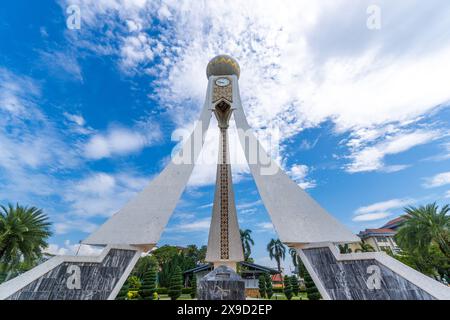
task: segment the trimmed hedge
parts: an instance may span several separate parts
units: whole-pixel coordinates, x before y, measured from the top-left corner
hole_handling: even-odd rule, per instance
[[[184,294],[191,294],[192,290],[192,288],[190,287],[185,287],[181,289],[181,293]]]
[[[160,295],[161,294],[168,294],[168,289],[164,287],[159,287],[161,288],[157,288],[156,292]]]

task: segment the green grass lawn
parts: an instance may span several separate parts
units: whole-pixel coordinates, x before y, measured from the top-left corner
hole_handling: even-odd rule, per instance
[[[181,294],[181,296],[176,300],[192,300],[191,296],[188,294]],[[170,297],[166,294],[160,294],[159,296],[160,300],[170,300]]]
[[[271,299],[272,300],[287,300],[285,295],[282,293],[274,293]],[[293,296],[291,300],[307,300],[307,298],[306,293],[299,293],[299,296]],[[183,294],[177,299],[180,300],[192,300],[189,294]],[[170,297],[166,294],[163,294],[159,295],[160,300],[170,300]],[[266,299],[260,299],[263,300],[268,300]]]
[[[287,300],[286,295],[285,297],[284,293],[274,293],[270,300]],[[308,300],[305,292],[300,292],[298,296],[294,296],[290,299],[293,300]]]

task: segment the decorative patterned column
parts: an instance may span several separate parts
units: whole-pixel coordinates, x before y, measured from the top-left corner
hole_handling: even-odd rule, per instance
[[[221,99],[215,106],[213,111],[217,119],[220,132],[219,141],[219,148],[217,169],[215,194],[213,206],[213,211],[207,250],[206,260],[214,263],[215,267],[225,265],[235,270],[237,262],[244,260],[236,212],[232,182],[231,165],[229,159],[229,152],[228,133],[229,121],[232,114],[232,109],[228,99]],[[230,90],[221,90],[222,94],[228,93]]]

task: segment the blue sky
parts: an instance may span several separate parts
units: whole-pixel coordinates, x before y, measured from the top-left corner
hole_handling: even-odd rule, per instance
[[[345,1],[286,1],[282,4],[257,1],[167,1],[123,0],[19,1],[0,3],[0,204],[17,203],[42,207],[54,223],[54,235],[50,240],[52,253],[74,253],[79,240],[83,239],[147,184],[166,164],[176,143],[170,139],[175,129],[191,129],[202,105],[207,82],[204,68],[211,57],[223,53],[232,54],[241,64],[241,96],[250,123],[262,140],[275,139],[281,151],[277,159],[284,169],[326,209],[354,232],[370,227],[377,227],[400,214],[404,206],[431,202],[448,203],[450,198],[450,85],[450,6],[447,1],[360,1],[356,4]],[[206,244],[213,194],[215,165],[199,164],[159,244]],[[256,244],[253,255],[260,264],[275,265],[267,259],[265,246],[275,233],[240,152],[237,148],[233,170],[240,226],[252,230]],[[73,3],[80,8],[81,29],[68,29],[66,8]],[[215,160],[215,121],[205,151],[207,160]],[[367,27],[373,3],[379,8],[380,28]],[[83,252],[87,254],[97,251],[83,246]]]

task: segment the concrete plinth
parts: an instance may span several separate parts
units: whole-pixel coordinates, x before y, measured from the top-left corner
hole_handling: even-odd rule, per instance
[[[222,265],[209,273],[199,281],[198,296],[198,300],[245,300],[245,282],[234,270],[229,267]]]

